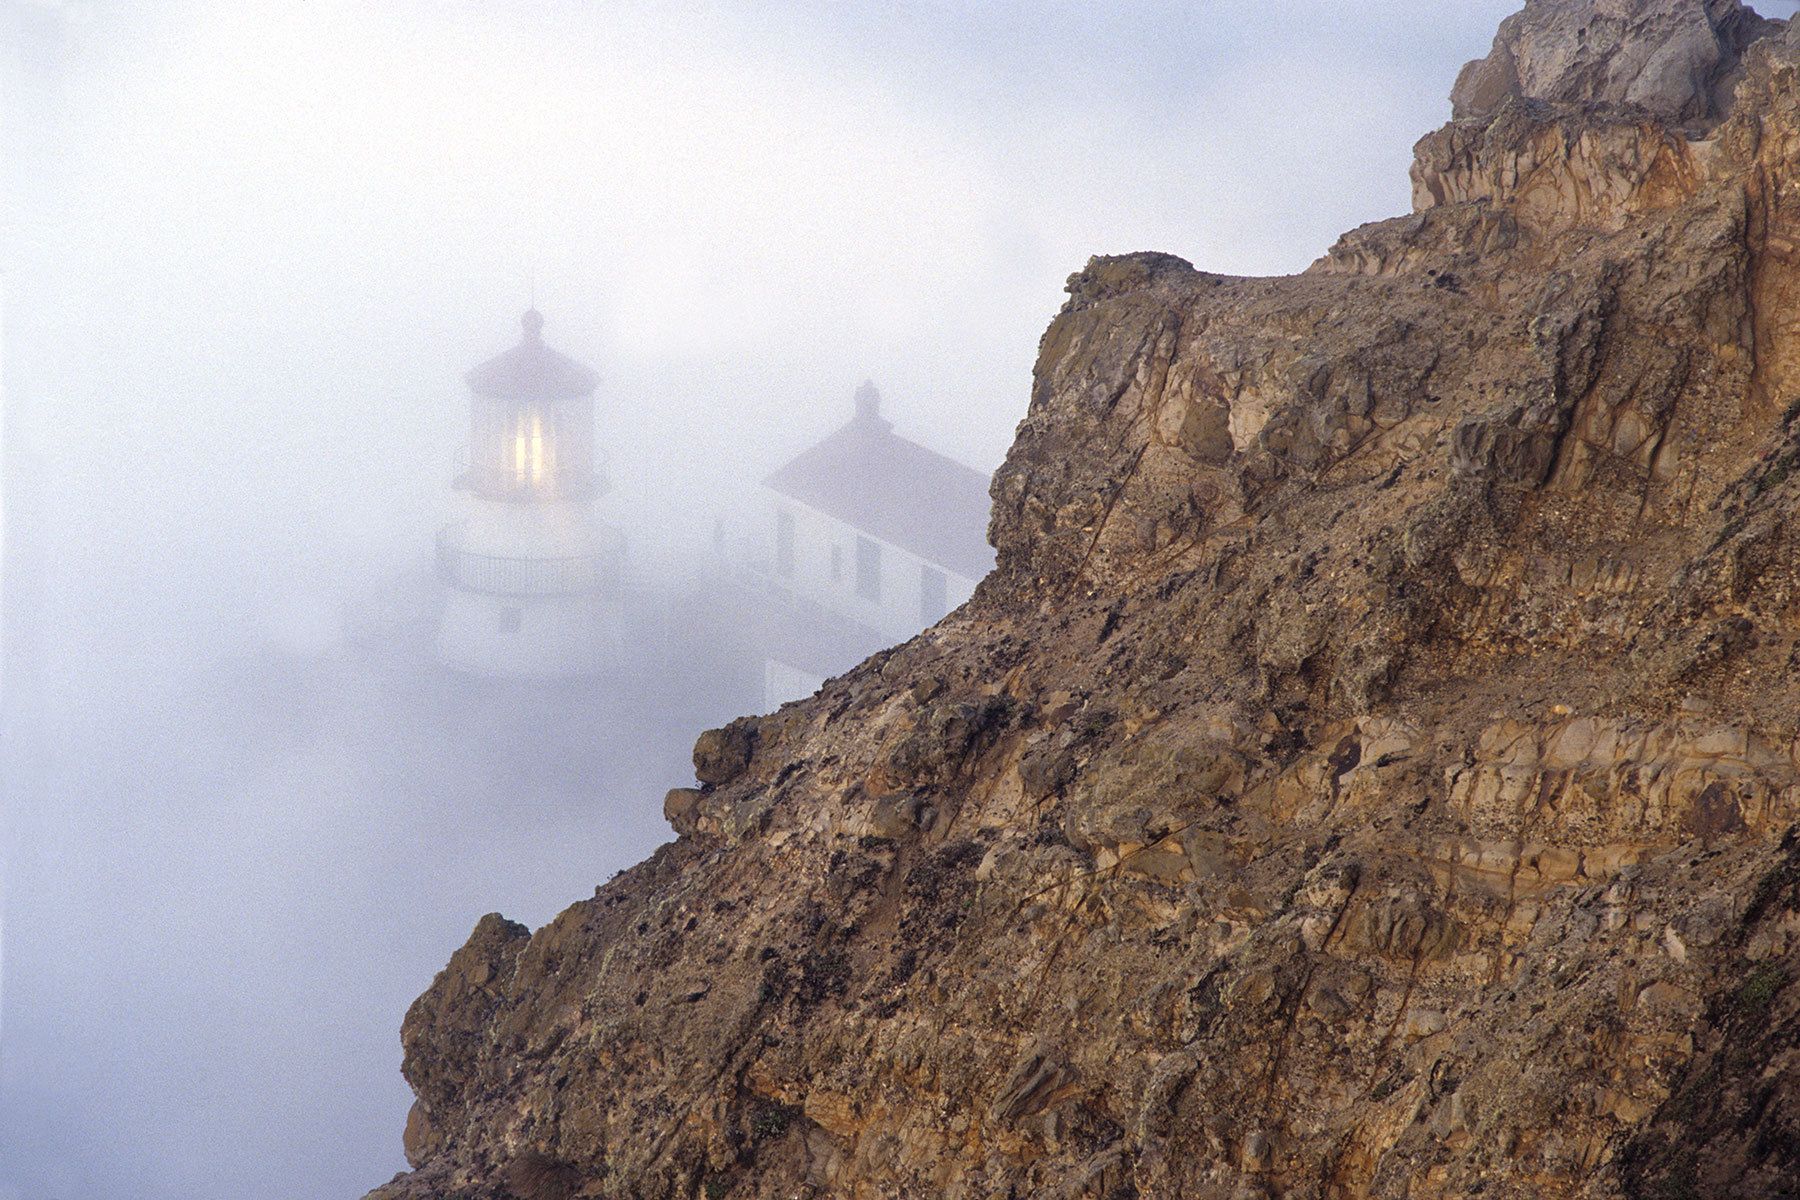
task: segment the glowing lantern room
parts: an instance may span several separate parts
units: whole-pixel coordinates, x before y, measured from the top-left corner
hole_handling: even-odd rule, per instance
[[[497,678],[544,680],[593,674],[604,669],[620,639],[617,599],[623,575],[623,535],[593,519],[589,503],[606,489],[596,460],[593,395],[599,380],[592,370],[543,344],[543,318],[533,309],[524,314],[519,344],[466,373],[471,409],[470,443],[455,484],[464,494],[455,517],[438,533],[437,562],[444,589],[437,641],[439,661],[459,672]]]
[[[488,499],[528,501],[546,498],[591,499],[607,490],[595,455],[593,394],[599,379],[591,369],[545,345],[542,336],[544,318],[533,308],[522,315],[522,337],[519,344],[468,372],[465,378],[472,394],[469,456],[458,484]]]

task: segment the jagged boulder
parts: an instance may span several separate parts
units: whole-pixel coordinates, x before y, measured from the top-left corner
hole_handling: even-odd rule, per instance
[[[408,1161],[417,1168],[444,1148],[444,1130],[434,1114],[454,1114],[467,1107],[477,1089],[478,1065],[486,1055],[489,1027],[507,989],[516,960],[530,940],[530,930],[495,913],[482,917],[470,937],[407,1014],[402,1040],[407,1053],[405,1075],[417,1098],[407,1122],[404,1145]]]
[[[728,783],[743,773],[749,766],[754,752],[756,739],[756,723],[749,719],[739,719],[722,728],[705,731],[697,740],[693,752],[695,776],[702,784],[714,786]]]
[[[1781,23],[1764,19],[1734,0],[1530,0],[1522,11],[1503,22],[1489,56],[1466,65],[1451,95],[1457,119],[1488,118],[1516,97],[1572,104],[1615,104],[1639,107],[1657,119],[1677,123],[1699,122],[1717,116],[1729,103],[1729,88],[1748,44],[1783,29]]]

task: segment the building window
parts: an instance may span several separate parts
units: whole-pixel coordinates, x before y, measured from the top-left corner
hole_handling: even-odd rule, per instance
[[[497,620],[497,625],[500,632],[505,633],[519,633],[522,628],[522,611],[519,607],[507,606],[499,609]]]
[[[869,538],[858,536],[856,548],[856,589],[859,596],[874,602],[881,601],[881,546]]]
[[[780,575],[790,577],[794,574],[795,564],[796,527],[794,516],[788,511],[784,509],[776,511],[776,568]]]
[[[842,546],[835,543],[830,548],[830,580],[835,583],[841,580],[843,572],[843,559]]]
[[[533,408],[516,413],[513,431],[513,463],[515,486],[522,488],[528,486],[539,487],[544,483],[546,475],[546,445],[542,414]]]
[[[920,614],[922,622],[928,625],[934,624],[948,613],[947,577],[944,572],[930,565],[922,565],[920,575]]]

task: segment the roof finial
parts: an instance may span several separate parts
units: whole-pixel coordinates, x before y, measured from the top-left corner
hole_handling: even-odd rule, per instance
[[[544,324],[544,317],[532,306],[526,310],[521,319],[521,323],[526,341],[535,343],[541,341],[541,334]]]
[[[857,419],[867,421],[880,419],[881,394],[871,380],[865,379],[855,392],[855,408]]]

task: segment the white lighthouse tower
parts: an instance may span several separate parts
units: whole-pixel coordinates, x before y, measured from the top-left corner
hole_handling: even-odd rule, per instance
[[[471,397],[471,433],[465,468],[456,482],[463,511],[439,532],[438,569],[447,591],[436,643],[439,661],[458,671],[493,678],[547,680],[595,674],[609,664],[619,640],[619,596],[623,562],[623,537],[594,519],[590,504],[608,488],[594,446],[594,371],[543,343],[543,317],[533,308],[523,315],[519,344],[467,373]]]

